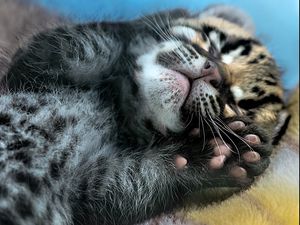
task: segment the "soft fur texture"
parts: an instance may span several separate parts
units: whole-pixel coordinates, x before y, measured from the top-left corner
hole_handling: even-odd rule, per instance
[[[212,183],[206,170],[203,174],[180,172],[173,172],[174,165],[171,159],[180,142],[172,142],[167,145],[149,145],[145,150],[141,144],[139,149],[132,147],[149,140],[149,136],[143,135],[148,128],[140,130],[140,124],[127,123],[122,127],[117,114],[124,115],[119,110],[124,110],[124,105],[117,109],[113,106],[120,106],[118,101],[125,102],[122,98],[111,96],[106,99],[101,98],[103,94],[93,91],[56,87],[50,90],[55,81],[50,73],[65,69],[63,64],[59,64],[61,57],[46,58],[42,50],[48,43],[51,49],[53,43],[57,46],[63,42],[50,42],[59,40],[60,35],[65,35],[63,28],[53,35],[46,33],[35,37],[28,49],[20,50],[14,60],[8,77],[9,85],[30,84],[24,88],[35,88],[46,87],[46,93],[20,91],[16,93],[6,93],[1,96],[1,148],[5,150],[1,157],[4,162],[11,162],[7,165],[1,164],[3,168],[2,175],[8,181],[1,189],[3,201],[0,220],[5,224],[47,223],[58,224],[81,223],[130,224],[171,209],[183,199],[177,196],[190,191],[195,186],[203,186],[207,180],[209,185]],[[243,40],[244,46],[238,49],[237,53],[232,53],[233,44],[229,41],[229,52],[225,51],[223,62],[234,65],[228,69],[231,73],[240,75],[231,77],[233,98],[244,110],[239,109],[241,114],[250,116],[253,120],[247,130],[238,135],[257,133],[265,146],[252,147],[260,152],[263,159],[258,170],[247,169],[250,176],[261,173],[266,166],[268,161],[270,138],[254,124],[259,123],[262,128],[269,129],[278,121],[277,117],[282,106],[282,92],[278,80],[279,73],[269,53],[251,35],[224,21],[222,26],[234,33],[238,32]],[[146,91],[160,86],[148,81],[144,71],[149,64],[153,63],[147,55],[138,59],[138,84],[145,92],[143,97],[151,96],[148,102],[150,107],[138,112],[136,118],[146,115],[156,130],[164,134],[168,129],[174,132],[183,129],[181,125],[171,120],[164,108],[152,107],[152,95]],[[108,62],[100,66],[83,60],[88,67],[78,67],[75,62],[71,67],[72,82],[81,84],[85,88],[89,86],[97,86],[97,77],[92,73],[86,73],[90,67],[109,73],[112,71],[104,66],[114,62],[114,56],[118,57],[118,51],[108,52],[119,45],[103,33],[105,46],[101,45],[105,50],[98,60],[110,58]],[[250,86],[251,82],[250,75],[256,65],[268,65],[272,70],[265,79],[259,79],[260,86]],[[67,35],[73,35],[76,48],[76,41],[86,41],[84,34],[96,39],[94,29],[91,33],[83,27],[78,26],[73,30],[69,28]],[[198,27],[197,20],[185,20],[178,22],[177,30],[172,32],[182,34],[193,34],[193,29],[188,30],[182,26]],[[236,58],[235,54],[248,55],[252,53],[247,63],[255,65],[248,73],[243,67],[234,66]],[[263,100],[271,103],[269,98],[264,94],[269,94],[275,102],[266,107],[254,108],[252,98],[262,96]],[[92,51],[88,51],[89,42],[87,41],[83,52],[71,52],[70,61],[91,56]],[[108,93],[114,94],[118,87],[124,93],[128,93],[131,83],[123,78],[121,85],[116,85]],[[202,67],[206,65],[201,59],[208,54],[200,48],[201,56],[196,54],[196,60],[192,59]],[[220,27],[218,19],[203,20],[204,24]],[[217,48],[221,45],[215,33],[207,31]],[[222,109],[221,105],[213,105],[213,116],[220,114]],[[50,69],[39,64],[40,59],[44,60],[51,59]],[[184,221],[176,216],[163,219],[165,223],[176,220],[180,223]],[[141,49],[138,45],[143,42],[137,39],[137,47],[133,52],[139,56]],[[196,88],[196,92],[190,95],[196,100],[196,94],[201,94],[202,89]],[[165,105],[178,96],[166,96]],[[208,51],[205,44],[197,39],[197,44]],[[50,76],[40,80],[39,74],[45,74]],[[224,174],[224,183],[228,182],[231,178]],[[183,72],[191,76],[197,75],[188,70]],[[188,111],[194,102],[187,100]],[[256,71],[265,74],[265,66]],[[111,106],[110,98],[119,100]],[[82,81],[82,74],[88,75],[88,79]],[[132,122],[130,117],[122,118],[127,122]],[[60,81],[69,83],[67,76]],[[240,151],[247,147],[238,144]],[[163,48],[174,48],[167,43]],[[236,117],[248,124],[249,120]],[[149,49],[156,54],[161,50]],[[159,122],[160,115],[167,115]],[[131,109],[125,107],[128,116]],[[157,109],[162,110],[162,114],[157,114]],[[186,85],[183,81],[175,85]],[[148,109],[155,110],[145,114]],[[174,118],[178,120],[178,115],[174,114]],[[138,171],[133,167],[138,164]],[[135,140],[130,137],[141,137]],[[217,97],[211,101],[216,103]],[[236,113],[232,109],[229,114]],[[183,39],[192,38],[188,35]],[[19,75],[29,75],[24,78]],[[211,90],[209,94],[216,95]],[[133,131],[136,136],[130,136]],[[207,111],[202,111],[203,116]]]

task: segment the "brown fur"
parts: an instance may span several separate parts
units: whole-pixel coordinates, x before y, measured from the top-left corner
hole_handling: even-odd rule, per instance
[[[280,71],[268,50],[264,46],[256,44],[252,44],[252,49],[250,55],[237,57],[232,63],[225,65],[229,77],[228,81],[230,85],[239,87],[244,93],[240,100],[251,99],[261,99],[267,95],[271,95],[272,94],[282,99],[284,94],[280,79]],[[191,26],[192,27],[201,27],[203,24],[212,26],[217,28],[226,34],[247,39],[255,39],[255,37],[237,25],[231,23],[219,18],[210,17],[212,18],[198,19],[182,19],[178,20],[178,24]],[[267,129],[273,130],[274,126],[277,122],[278,116],[283,106],[281,103],[274,103],[270,104],[267,104],[253,110],[255,116],[253,119]],[[266,95],[257,96],[259,95],[253,92],[252,89],[255,85],[266,93]],[[234,115],[227,106],[225,113],[225,115],[231,116]],[[244,115],[248,112],[238,107],[238,111]],[[266,84],[265,80],[277,83],[275,85],[270,85]],[[250,62],[257,59],[257,63],[248,63]],[[260,55],[265,57],[260,59]],[[269,77],[270,73],[273,77]]]

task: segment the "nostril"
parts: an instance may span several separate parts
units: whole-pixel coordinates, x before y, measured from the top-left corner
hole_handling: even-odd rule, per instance
[[[203,67],[203,69],[207,70],[211,68],[211,63],[208,61],[206,61]]]

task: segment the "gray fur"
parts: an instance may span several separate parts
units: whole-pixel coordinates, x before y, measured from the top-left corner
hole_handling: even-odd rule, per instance
[[[11,200],[11,198],[19,198],[24,195],[23,201],[28,204],[31,219],[28,223],[25,217],[19,214],[18,210],[12,210],[17,214],[12,215],[16,224],[56,224],[58,225],[71,223],[70,212],[70,207],[60,198],[67,199],[71,188],[70,185],[64,177],[60,177],[55,180],[45,182],[51,175],[51,170],[49,167],[49,161],[58,162],[64,157],[74,162],[71,164],[67,164],[65,170],[66,177],[84,175],[80,173],[76,175],[76,168],[81,154],[87,154],[86,157],[94,157],[92,152],[83,153],[85,149],[95,149],[100,144],[105,146],[106,140],[101,139],[101,137],[113,138],[109,131],[112,125],[108,111],[104,110],[98,113],[96,109],[98,103],[94,92],[82,92],[63,90],[64,91],[56,90],[55,93],[43,94],[35,94],[21,93],[9,95],[2,95],[0,98],[0,111],[2,120],[5,115],[11,120],[6,124],[1,124],[0,144],[2,152],[0,158],[0,165],[7,164],[1,170],[1,179],[6,181],[1,184],[1,188],[10,191],[10,198],[1,200],[0,209],[1,213],[16,207],[17,202]],[[3,150],[12,148],[12,152]],[[27,191],[26,186],[29,186],[30,192]],[[24,174],[24,178],[17,178]],[[50,215],[54,217],[49,219]],[[8,160],[10,163],[6,164]]]
[[[161,214],[182,207],[185,197],[197,190],[209,187],[234,185],[239,187],[249,184],[255,175],[261,173],[268,164],[268,159],[269,141],[263,131],[252,127],[265,141],[262,145],[257,147],[263,159],[252,176],[238,181],[229,175],[227,167],[217,173],[206,166],[212,152],[210,146],[206,143],[212,136],[208,130],[206,140],[190,140],[187,135],[166,137],[147,124],[147,117],[151,112],[141,92],[151,85],[168,92],[159,93],[154,89],[154,96],[149,95],[157,106],[161,96],[166,97],[175,90],[169,87],[164,89],[163,84],[170,84],[170,80],[156,85],[151,78],[153,70],[144,68],[151,65],[142,56],[150,53],[144,48],[129,50],[127,46],[133,46],[132,41],[138,41],[137,45],[147,42],[156,55],[160,50],[161,39],[153,34],[153,30],[145,27],[141,21],[124,24],[116,24],[109,30],[112,24],[102,23],[100,29],[93,24],[65,26],[35,35],[29,44],[22,47],[15,56],[7,80],[12,92],[5,92],[0,97],[0,178],[6,182],[0,183],[0,225],[30,225],[34,224],[65,225],[101,225],[131,225]],[[182,171],[175,168],[174,158],[179,154],[186,154],[189,161],[188,167]],[[150,54],[153,66],[158,66],[158,75],[171,75],[160,70],[167,69],[157,63],[156,58]],[[243,151],[248,150],[248,146],[240,141],[238,150]],[[171,42],[165,42],[165,48],[170,50]],[[198,152],[199,146],[204,147],[204,151]],[[146,80],[143,68],[150,78]],[[147,39],[134,39],[138,35]],[[62,86],[60,82],[69,85],[74,87]],[[25,90],[21,89],[23,84],[27,85]],[[174,95],[175,104],[179,98]],[[199,53],[198,58],[206,56]],[[182,45],[189,45],[182,40]],[[142,78],[138,83],[136,77]],[[140,58],[141,64],[136,63]]]

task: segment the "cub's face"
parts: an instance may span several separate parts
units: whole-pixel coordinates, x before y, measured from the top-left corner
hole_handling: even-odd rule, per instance
[[[168,31],[170,37],[163,41],[154,45],[145,53],[138,57],[137,63],[141,70],[136,72],[136,78],[140,86],[145,103],[145,111],[147,115],[151,120],[156,128],[164,134],[168,130],[175,132],[181,132],[193,118],[202,116],[207,117],[215,117],[221,114],[221,107],[219,97],[220,93],[217,89],[224,78],[218,64],[221,62],[212,54],[217,51],[211,44],[205,33],[193,29],[185,26],[173,26]]]
[[[255,101],[265,98],[268,93],[263,93],[267,87],[261,87],[255,79],[264,80],[267,75],[273,72],[272,76],[277,84],[273,88],[273,95],[280,100],[282,96],[280,85],[278,84],[279,74],[273,61],[268,52],[249,34],[234,24],[215,18],[206,20],[194,19],[181,19],[169,24],[165,27],[157,28],[154,32],[158,33],[160,39],[148,37],[135,40],[130,49],[137,57],[136,63],[139,69],[135,70],[135,79],[138,84],[142,100],[141,109],[147,120],[151,121],[154,128],[165,135],[169,131],[177,133],[182,132],[193,122],[197,121],[198,126],[205,121],[211,121],[227,114],[235,115],[234,111],[243,114],[248,114],[252,110],[246,109],[248,99]],[[245,109],[238,104],[242,101],[246,105]]]

